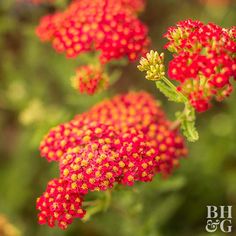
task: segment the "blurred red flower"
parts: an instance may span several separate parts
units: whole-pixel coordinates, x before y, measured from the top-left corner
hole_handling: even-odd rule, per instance
[[[151,181],[156,174],[160,173],[167,176],[177,164],[180,157],[186,155],[186,149],[182,138],[177,131],[169,128],[171,124],[166,118],[160,107],[150,95],[143,92],[117,96],[112,99],[100,103],[87,112],[76,116],[73,120],[69,122],[52,129],[42,142],[40,146],[41,155],[51,161],[58,161],[60,168],[60,180],[53,180],[49,185],[45,193],[37,200],[37,207],[40,211],[39,216],[39,223],[43,224],[47,223],[52,227],[57,220],[60,228],[64,229],[72,222],[73,218],[79,217],[82,218],[85,212],[82,208],[81,202],[85,195],[92,191],[104,191],[113,187],[115,183],[129,186],[139,181],[146,182]],[[72,204],[74,210],[69,211]],[[72,201],[76,201],[75,205]]]
[[[85,0],[81,1],[73,1],[64,12],[60,12],[50,15],[44,16],[41,20],[39,25],[36,30],[37,34],[42,41],[51,41],[53,46],[57,52],[65,52],[68,58],[73,58],[84,52],[98,51],[100,54],[100,60],[103,64],[113,59],[118,59],[124,57],[128,57],[131,61],[136,59],[141,55],[146,52],[149,44],[148,31],[147,27],[137,18],[137,11],[142,9],[144,6],[144,1],[136,0],[137,1],[123,0],[116,1],[112,0]]]

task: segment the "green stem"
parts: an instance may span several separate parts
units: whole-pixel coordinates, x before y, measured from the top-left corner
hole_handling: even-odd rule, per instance
[[[175,85],[171,83],[169,79],[163,76],[162,79],[170,88],[174,91],[182,98],[184,102],[188,102],[188,100],[182,93],[178,91]]]
[[[98,204],[95,206],[91,207],[86,210],[86,213],[82,220],[83,222],[87,222],[91,217],[92,216],[99,212],[101,212],[103,209],[103,204],[101,203],[99,204]]]
[[[105,193],[104,208],[104,210],[105,212],[108,208],[110,206],[112,197],[111,190],[107,190]]]
[[[176,120],[173,122],[170,128],[172,130],[174,130],[180,127],[183,119],[187,114],[186,115],[187,111],[187,107],[186,102],[183,110]]]
[[[100,202],[100,200],[95,200],[93,201],[87,201],[83,202],[83,206],[86,207],[95,206],[99,204]]]
[[[104,198],[101,198],[103,199],[87,202],[86,202],[82,205],[87,206],[89,207],[86,209],[86,213],[82,220],[84,222],[88,221],[92,216],[100,212],[105,211],[106,211],[111,203],[111,190],[107,190],[106,192],[105,190]]]

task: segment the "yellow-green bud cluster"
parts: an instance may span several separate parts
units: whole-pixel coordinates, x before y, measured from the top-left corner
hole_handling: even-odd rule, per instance
[[[146,58],[141,58],[140,63],[140,64],[138,67],[139,70],[143,72],[144,71],[146,71],[146,77],[144,77],[148,80],[154,80],[152,81],[163,79],[161,78],[165,76],[164,55],[164,53],[159,54],[158,52],[154,52],[152,49],[150,52],[146,54]]]

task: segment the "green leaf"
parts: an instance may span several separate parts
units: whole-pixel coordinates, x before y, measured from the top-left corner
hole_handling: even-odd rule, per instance
[[[162,81],[157,81],[156,84],[156,86],[160,91],[161,92],[167,97],[169,101],[177,102],[178,103],[182,103],[184,102],[182,98],[177,91],[174,90],[167,85]]]
[[[188,103],[185,104],[185,109],[183,113],[176,113],[177,120],[178,119],[179,119],[181,123],[181,128],[183,132],[183,134],[187,139],[188,141],[193,142],[197,141],[199,138],[199,136],[197,130],[195,126],[195,119],[196,121],[195,111],[193,107]]]

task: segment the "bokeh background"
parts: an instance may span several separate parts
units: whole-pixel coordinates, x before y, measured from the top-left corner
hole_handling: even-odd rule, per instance
[[[113,72],[120,77],[107,91],[91,97],[79,94],[71,88],[69,79],[74,73],[76,66],[90,61],[90,57],[81,57],[76,60],[66,60],[64,56],[54,52],[50,45],[40,43],[34,32],[36,26],[41,16],[55,10],[55,6],[36,6],[15,0],[0,0],[0,236],[133,236],[170,236],[209,235],[205,230],[207,205],[232,205],[236,210],[236,92],[226,101],[220,104],[215,104],[214,108],[204,114],[199,115],[197,124],[201,139],[195,144],[188,144],[189,150],[188,158],[181,161],[181,165],[169,179],[156,178],[152,183],[139,184],[134,187],[117,191],[113,195],[112,203],[108,211],[95,216],[86,224],[77,219],[68,230],[64,231],[43,226],[37,225],[37,212],[35,208],[35,200],[45,189],[48,180],[58,175],[57,165],[39,157],[38,145],[44,134],[53,126],[70,119],[76,114],[84,111],[105,97],[110,97],[115,94],[129,90],[146,90],[162,101],[164,107],[170,119],[178,107],[174,104],[169,103],[155,88],[154,84],[145,80],[142,73],[137,71],[136,64],[128,65],[113,65]],[[230,27],[236,23],[236,1],[224,0],[148,0],[146,11],[140,16],[150,29],[150,33],[153,43],[152,48],[161,51],[165,42],[162,35],[168,27],[180,20],[191,18],[207,22],[211,21],[225,27]],[[236,223],[236,212],[233,211],[234,231],[231,235],[236,235],[235,231]],[[61,8],[65,5],[66,1],[61,0],[56,7]],[[225,235],[219,231],[211,235]]]

